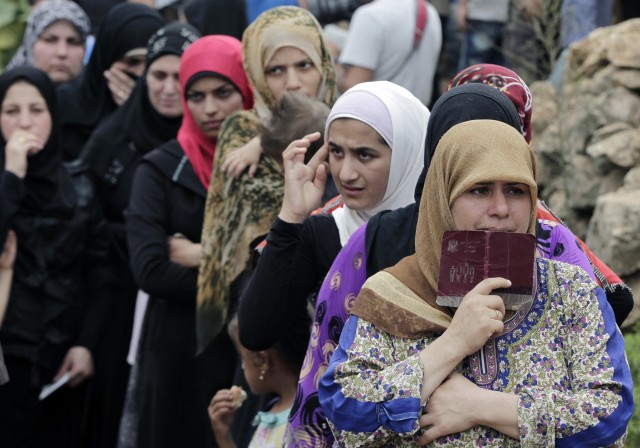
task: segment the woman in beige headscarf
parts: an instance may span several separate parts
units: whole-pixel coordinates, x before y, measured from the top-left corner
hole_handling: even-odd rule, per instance
[[[249,259],[249,246],[255,239],[266,234],[276,216],[282,202],[284,184],[282,170],[278,162],[268,155],[262,154],[252,175],[238,178],[225,174],[223,165],[227,156],[239,148],[259,149],[259,126],[270,118],[270,108],[276,105],[285,92],[292,91],[317,98],[331,108],[337,96],[334,66],[317,21],[308,11],[295,7],[277,7],[263,13],[248,27],[243,36],[244,66],[254,91],[255,107],[252,111],[242,111],[228,117],[223,124],[220,133],[213,173],[207,199],[202,239],[202,254],[198,284],[197,334],[199,351],[203,350],[223,326],[230,298],[231,285],[245,268]]]
[[[507,124],[489,120],[473,120],[452,127],[440,141],[426,179],[416,231],[416,253],[368,279],[355,302],[329,366],[319,385],[319,400],[340,446],[389,445],[404,447],[420,445],[509,447],[522,446],[555,446],[561,439],[563,446],[622,446],[633,409],[632,382],[624,351],[624,343],[602,290],[578,267],[538,257],[533,301],[516,311],[506,311],[502,299],[491,291],[511,286],[505,278],[486,278],[466,295],[457,310],[436,305],[442,236],[445,230],[492,230],[534,234],[537,193],[534,155],[522,136]]]

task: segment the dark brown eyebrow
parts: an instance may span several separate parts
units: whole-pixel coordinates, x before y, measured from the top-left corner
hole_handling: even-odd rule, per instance
[[[371,151],[377,153],[375,154],[379,154],[379,150],[378,149],[366,146],[359,146],[355,147],[347,147],[348,150],[352,152],[367,151]],[[343,151],[346,149],[340,145],[336,144],[335,142],[329,141],[328,144],[331,148],[335,148],[339,149]]]
[[[497,181],[486,181],[484,182],[478,182],[474,184],[476,185],[490,185],[496,182]],[[526,185],[525,183],[519,182],[507,182],[506,185]]]

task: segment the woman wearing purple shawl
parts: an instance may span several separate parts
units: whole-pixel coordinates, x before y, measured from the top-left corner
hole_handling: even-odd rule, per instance
[[[327,368],[352,305],[367,277],[368,254],[372,254],[366,225],[362,225],[350,238],[331,266],[318,295],[312,333],[301,372],[296,397],[290,416],[286,439],[288,447],[318,447],[332,446],[334,440],[318,400],[317,384]],[[424,179],[432,153],[441,137],[455,124],[476,119],[491,119],[504,122],[521,131],[521,120],[514,105],[505,94],[492,87],[475,83],[458,87],[444,94],[435,104],[429,120],[425,150],[425,165],[420,179]],[[539,221],[537,227],[539,251],[543,257],[556,259],[580,266],[594,279],[593,272],[585,255],[575,244],[569,244],[576,239],[566,227],[547,221]],[[398,215],[409,226],[413,225],[413,232],[401,233],[392,237],[398,240],[414,240],[415,222],[411,222],[412,216],[417,217],[418,207],[415,203],[385,215]],[[401,243],[394,251],[390,242],[385,245],[391,249],[381,258],[397,258],[396,262],[412,253],[403,253],[404,247]],[[567,248],[560,255],[559,247]]]

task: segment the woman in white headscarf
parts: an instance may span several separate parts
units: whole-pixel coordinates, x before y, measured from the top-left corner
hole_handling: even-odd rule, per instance
[[[429,110],[406,89],[385,81],[358,84],[340,97],[331,110],[325,129],[325,146],[305,165],[304,158],[308,145],[319,137],[319,133],[311,134],[291,143],[283,154],[285,174],[285,190],[282,208],[269,233],[266,245],[250,281],[240,301],[239,316],[240,338],[243,345],[252,350],[265,350],[276,344],[292,344],[294,350],[306,351],[310,320],[307,310],[307,298],[316,292],[339,251],[356,229],[379,211],[406,206],[413,202],[413,188],[423,166],[423,154]],[[320,203],[329,169],[341,195],[341,206],[330,214],[310,214]]]
[[[79,75],[82,69],[85,52],[85,45],[91,26],[88,16],[80,6],[69,0],[48,0],[41,3],[34,8],[29,16],[22,43],[6,69],[22,66],[29,66],[38,68],[46,72],[54,83],[59,84],[70,81]]]

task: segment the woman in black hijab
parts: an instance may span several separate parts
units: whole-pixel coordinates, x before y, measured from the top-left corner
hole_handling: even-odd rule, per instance
[[[438,99],[431,112],[431,118],[428,125],[424,157],[425,161],[423,170],[418,180],[415,191],[415,203],[403,208],[392,211],[384,211],[376,215],[368,222],[366,230],[367,270],[367,278],[381,270],[394,265],[403,258],[416,252],[414,238],[418,214],[418,209],[427,172],[431,161],[431,157],[441,137],[454,125],[475,119],[491,119],[505,122],[515,128],[520,130],[518,116],[514,105],[504,94],[494,88],[479,84],[466,84],[455,88]],[[446,104],[445,108],[455,108],[458,112],[454,115],[441,116],[437,111]]]
[[[129,374],[129,367],[126,361],[129,344],[138,289],[130,269],[123,215],[123,211],[128,205],[135,169],[139,160],[150,151],[166,142],[176,138],[182,119],[181,97],[178,76],[180,57],[185,49],[201,35],[190,25],[174,23],[161,28],[148,41],[144,74],[137,82],[128,100],[112,114],[104,120],[92,135],[81,155],[82,164],[87,167],[96,189],[96,194],[108,224],[110,249],[109,269],[113,278],[118,280],[115,293],[110,302],[110,318],[103,346],[99,351],[96,363],[98,367],[93,389],[92,410],[104,417],[91,432],[94,437],[91,446],[115,446]],[[101,365],[108,366],[108,373],[100,369]]]
[[[134,81],[126,77],[136,78],[141,74],[144,64],[141,58],[145,51],[136,51],[144,49],[150,36],[164,24],[162,17],[153,9],[141,4],[131,3],[124,3],[110,10],[98,32],[91,56],[81,75],[76,80],[59,88],[60,104],[59,110],[64,160],[73,160],[78,156],[89,137],[102,120],[124,102],[131,92]]]
[[[62,162],[57,121],[55,88],[48,76],[37,68],[22,67],[11,70],[0,76],[0,167],[0,246],[3,246],[9,229],[14,231],[19,241],[8,307],[0,335],[11,381],[0,388],[0,446],[80,446],[82,411],[85,391],[83,386],[78,387],[93,371],[92,355],[104,322],[105,307],[110,295],[104,268],[107,254],[106,228],[87,178],[74,169],[65,167]],[[43,385],[69,374],[69,384],[41,402],[38,397]]]

